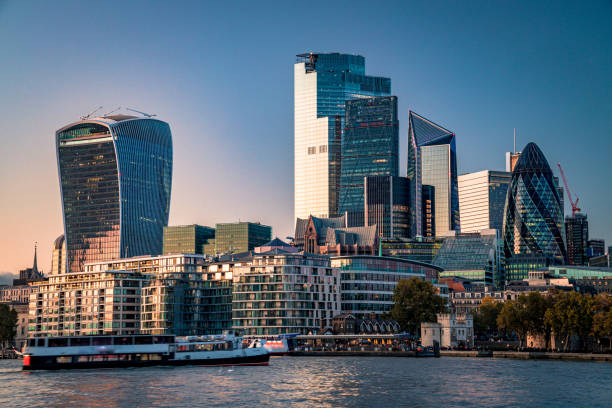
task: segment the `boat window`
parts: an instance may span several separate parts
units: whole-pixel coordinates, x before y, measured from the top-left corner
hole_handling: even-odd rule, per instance
[[[48,346],[51,347],[64,347],[68,346],[68,339],[66,338],[52,338],[48,339]]]
[[[112,342],[112,338],[110,337],[95,337],[93,338],[92,339],[92,345],[97,346],[106,345],[110,345]]]
[[[151,336],[136,336],[135,339],[135,344],[152,344],[152,340],[153,340]]]
[[[133,344],[132,341],[133,338],[131,337],[115,337],[114,340],[114,345],[129,345]]]
[[[28,343],[29,347],[34,347],[36,343],[36,339],[29,339]]]
[[[70,345],[73,346],[89,346],[91,338],[87,337],[75,337],[70,339]]]
[[[37,342],[37,346],[40,347],[44,347],[45,345],[45,339],[38,339]]]
[[[156,344],[168,344],[173,343],[173,338],[170,336],[153,336],[153,343]]]

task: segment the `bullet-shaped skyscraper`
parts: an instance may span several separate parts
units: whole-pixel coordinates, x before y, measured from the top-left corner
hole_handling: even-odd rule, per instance
[[[112,115],[84,119],[61,128],[56,133],[56,149],[62,201],[67,259],[65,272],[81,272],[85,263],[96,262],[141,255],[156,255],[162,252],[163,228],[168,222],[171,190],[172,168],[172,140],[169,125],[165,122],[148,117],[139,117],[127,115]]]

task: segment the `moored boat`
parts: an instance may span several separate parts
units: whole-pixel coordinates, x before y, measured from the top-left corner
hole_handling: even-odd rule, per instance
[[[270,354],[264,347],[246,347],[242,338],[230,332],[217,336],[201,336],[177,337],[170,335],[87,336],[34,338],[28,339],[23,352],[23,370],[125,367],[134,367],[160,365],[192,365],[215,366],[238,365],[268,365]]]

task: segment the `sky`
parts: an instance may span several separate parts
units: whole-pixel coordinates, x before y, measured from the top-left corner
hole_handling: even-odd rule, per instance
[[[0,274],[31,266],[34,242],[38,243],[39,268],[50,270],[52,242],[63,230],[54,138],[55,131],[101,105],[104,113],[121,106],[156,114],[170,125],[173,134],[174,160],[170,225],[198,223],[213,226],[216,222],[257,221],[273,226],[273,234],[282,238],[293,234],[293,67],[298,52],[342,52],[366,56],[366,74],[389,77],[400,108],[401,171],[405,172],[408,109],[412,110],[456,132],[459,174],[487,169],[505,169],[504,153],[513,149],[513,129],[517,128],[517,150],[532,141],[539,145],[557,176],[557,161],[562,163],[572,192],[579,197],[579,205],[588,215],[591,236],[612,245],[612,219],[610,215],[612,160],[612,1],[567,2],[473,1],[203,2],[108,1],[94,2],[0,0],[0,237]]]

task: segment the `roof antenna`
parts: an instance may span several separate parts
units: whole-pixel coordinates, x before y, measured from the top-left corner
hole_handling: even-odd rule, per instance
[[[121,109],[121,106],[119,106],[119,107],[103,115],[103,117],[105,117]]]
[[[138,113],[148,118],[150,118],[158,115],[155,114],[150,114],[133,109],[129,108],[126,108],[126,110]]]
[[[83,116],[81,116],[81,120],[85,120],[90,118],[94,113],[103,108],[101,107],[103,106],[99,106],[99,107],[92,111],[88,114]]]

